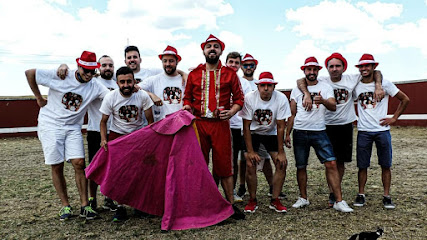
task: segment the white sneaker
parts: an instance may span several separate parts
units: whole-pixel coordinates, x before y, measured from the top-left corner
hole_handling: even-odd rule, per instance
[[[295,204],[292,205],[293,208],[300,208],[306,206],[307,206],[311,203],[308,200],[303,198],[299,197]]]
[[[239,202],[243,202],[243,201],[242,197],[238,196],[235,192],[233,196],[234,198],[234,202],[237,202],[235,203]]]
[[[353,212],[353,209],[349,207],[347,203],[343,200],[340,202],[335,202],[334,206],[333,207],[335,210],[343,212]]]

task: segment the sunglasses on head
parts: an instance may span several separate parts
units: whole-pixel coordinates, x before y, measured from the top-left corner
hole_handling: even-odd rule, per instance
[[[254,68],[255,66],[255,64],[251,63],[253,64],[243,64],[243,68],[245,69],[250,68]]]
[[[92,73],[90,74],[95,75],[96,69],[87,69],[82,67],[83,70],[85,74],[87,74]]]

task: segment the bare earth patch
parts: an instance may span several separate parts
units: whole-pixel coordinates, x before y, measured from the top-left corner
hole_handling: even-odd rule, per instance
[[[279,214],[269,209],[268,187],[262,173],[257,174],[260,184],[258,188],[259,210],[254,214],[248,214],[246,220],[242,221],[227,220],[220,224],[202,229],[180,231],[160,232],[161,218],[139,219],[133,218],[121,224],[111,223],[112,213],[100,210],[101,219],[85,221],[77,216],[79,208],[79,199],[74,180],[74,172],[70,164],[66,164],[65,171],[70,199],[76,217],[65,222],[60,222],[58,216],[60,203],[51,181],[50,168],[45,165],[40,143],[37,138],[18,138],[0,139],[0,239],[144,239],[148,238],[161,239],[287,239],[348,239],[352,234],[364,231],[374,231],[378,227],[383,227],[385,233],[381,239],[427,239],[427,190],[426,186],[427,174],[427,159],[426,155],[427,137],[427,128],[403,127],[393,127],[391,131],[393,140],[392,196],[396,206],[396,210],[385,210],[382,206],[381,170],[377,164],[376,150],[374,150],[371,167],[368,171],[368,181],[366,190],[367,206],[362,208],[355,208],[355,212],[349,214],[341,213],[327,207],[328,192],[323,168],[312,151],[309,162],[309,180],[308,191],[311,205],[304,209],[292,209],[291,205],[295,202],[298,196],[298,189],[296,181],[293,152],[287,149],[289,164],[286,181],[283,190],[287,195],[287,199],[281,202],[288,207],[288,214]],[[348,164],[343,183],[343,197],[351,205],[357,193],[357,171],[354,151],[353,162]],[[249,198],[245,195],[244,202],[237,205],[242,209]],[[97,204],[102,204],[103,197],[99,195]]]

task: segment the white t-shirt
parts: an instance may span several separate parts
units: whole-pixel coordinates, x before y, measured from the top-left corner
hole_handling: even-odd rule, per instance
[[[113,120],[110,127],[110,131],[113,131],[120,134],[127,134],[139,129],[143,127],[143,121],[142,117],[145,110],[149,109],[153,104],[152,100],[144,90],[141,90],[132,94],[131,96],[127,98],[122,96],[119,89],[115,89],[106,95],[99,110],[103,114],[108,115],[112,114]]]
[[[144,81],[149,77],[157,75],[164,72],[164,70],[163,69],[155,68],[140,68],[140,70],[138,73],[134,73],[134,77],[137,83],[143,82]]]
[[[109,91],[107,88],[98,82],[92,80],[86,83],[80,83],[75,77],[76,70],[69,71],[69,73],[63,81],[56,75],[56,69],[48,70],[36,69],[36,84],[45,86],[49,88],[47,105],[41,108],[39,113],[38,120],[39,124],[47,125],[53,127],[58,127],[64,129],[81,129],[88,105],[96,99],[102,99]]]
[[[134,77],[136,81],[137,84],[144,81],[149,77],[157,75],[163,72],[163,69],[153,68],[140,68],[140,70],[138,73],[134,73]],[[148,124],[144,113],[142,114],[143,118],[143,126],[147,126]]]
[[[257,89],[257,84],[256,86],[257,79],[254,78],[253,80],[249,80],[245,79],[249,84],[250,88],[251,86],[252,91],[256,91]]]
[[[353,95],[355,100],[357,100],[358,116],[359,116],[358,123],[358,131],[369,131],[367,132],[385,131],[390,129],[390,126],[380,126],[380,119],[386,118],[388,107],[389,96],[394,97],[400,90],[391,82],[387,80],[383,79],[382,83],[382,87],[385,92],[385,96],[380,102],[376,102],[373,96],[375,89],[375,82],[367,83],[359,82],[359,83],[354,90]]]
[[[88,107],[88,125],[87,130],[90,131],[95,131],[100,132],[100,123],[102,116],[101,112],[99,110],[100,106],[101,108],[102,101],[99,99],[95,99]],[[111,91],[117,88],[118,88],[116,81],[114,79],[108,80],[104,79],[100,76],[98,77],[93,79],[92,81],[97,81],[106,87]],[[110,118],[108,122],[107,127],[108,131],[112,120],[112,118]]]
[[[242,119],[239,115],[239,110],[230,120],[230,128],[237,129],[241,129],[243,128],[243,124]],[[250,83],[245,78],[241,77],[239,77],[240,82],[242,87],[243,94],[245,95],[250,92],[252,91],[252,89]]]
[[[280,120],[287,119],[291,114],[290,109],[289,102],[286,96],[282,93],[278,91],[274,90],[271,98],[268,102],[261,99],[260,94],[258,90],[247,93],[245,96],[245,100],[244,105],[242,109],[239,114],[243,119],[252,121],[250,127],[251,133],[263,135],[277,135],[277,127],[276,120]]]
[[[358,83],[360,79],[360,74],[355,74],[347,75],[349,74],[344,74],[339,82],[333,82],[328,75],[328,77],[319,77],[318,80],[322,82],[328,83],[333,89],[335,98],[337,103],[336,111],[331,111],[326,109],[326,113],[325,118],[326,125],[342,125],[347,124],[353,122],[357,119],[355,111],[354,102],[352,97],[352,93],[354,89]]]
[[[296,102],[297,106],[297,112],[294,121],[294,129],[300,130],[315,131],[320,131],[326,129],[325,122],[325,115],[326,107],[322,104],[313,104],[311,111],[306,111],[302,105],[303,98],[303,94],[297,87],[292,90],[290,98]],[[312,86],[307,86],[308,90],[311,94],[312,100],[320,91],[321,96],[325,99],[334,98],[333,90],[331,86],[323,82],[318,82],[317,84]]]
[[[163,72],[163,73],[150,77],[146,79],[142,82],[138,84],[141,88],[152,93],[161,98],[163,102],[163,106],[153,106],[154,121],[158,121],[166,117],[165,116],[180,110],[182,109],[183,103],[182,101],[185,88],[185,86],[182,86],[182,79],[181,75],[173,76],[172,77]]]

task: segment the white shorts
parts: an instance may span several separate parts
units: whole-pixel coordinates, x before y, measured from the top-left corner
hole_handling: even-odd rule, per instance
[[[45,159],[45,164],[50,165],[61,164],[65,159],[68,163],[72,159],[85,158],[85,153],[82,134],[80,129],[76,130],[67,130],[63,129],[53,128],[49,126],[42,126],[38,125],[38,137],[41,142]]]

